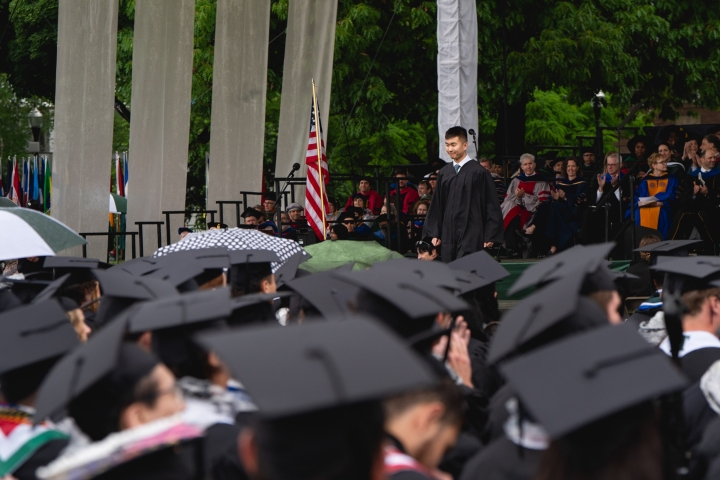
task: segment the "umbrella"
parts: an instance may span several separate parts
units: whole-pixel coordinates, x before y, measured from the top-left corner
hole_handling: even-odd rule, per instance
[[[9,207],[13,208],[14,207],[19,207],[13,201],[8,198],[4,197],[0,197],[0,207]]]
[[[75,246],[79,246],[88,243],[85,239],[57,220],[43,213],[34,210],[16,207],[7,208],[0,207],[0,256],[0,260],[14,259],[41,256],[53,256],[58,252]]]
[[[254,230],[232,228],[230,229],[218,229],[189,234],[179,242],[161,248],[154,253],[153,257],[160,257],[174,252],[190,250],[205,249],[211,247],[225,247],[229,250],[270,250],[276,253],[280,259],[280,263],[272,263],[273,274],[287,261],[298,254],[305,258],[309,258],[308,253],[294,241],[273,236]]]
[[[109,213],[120,214],[127,214],[127,199],[119,195],[110,192],[109,197]]]
[[[335,240],[337,241],[326,241],[305,247],[306,251],[313,257],[299,267],[313,273],[334,269],[351,262],[355,263],[354,270],[363,270],[375,263],[393,259],[405,258],[400,254],[388,249],[373,241]]]

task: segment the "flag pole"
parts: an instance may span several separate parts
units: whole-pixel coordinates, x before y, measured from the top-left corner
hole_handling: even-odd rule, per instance
[[[326,215],[324,205],[324,186],[322,170],[322,141],[320,131],[320,118],[318,114],[316,88],[314,78],[312,80],[313,104],[316,127],[316,145],[318,157],[318,168],[320,192],[320,199],[322,216],[323,230],[323,241],[325,238],[327,229],[326,228]]]

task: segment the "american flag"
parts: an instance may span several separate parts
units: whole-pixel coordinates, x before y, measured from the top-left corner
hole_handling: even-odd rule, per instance
[[[323,186],[321,200],[320,178],[318,166],[317,133],[314,108],[311,108],[311,119],[309,139],[306,156],[307,174],[305,212],[308,223],[315,233],[317,237],[321,241],[325,239],[324,224],[324,214],[328,209],[328,201],[326,187],[329,182],[329,175],[324,141],[322,139],[323,132],[321,120],[318,119],[319,130],[320,134],[320,144],[322,159],[322,176]]]

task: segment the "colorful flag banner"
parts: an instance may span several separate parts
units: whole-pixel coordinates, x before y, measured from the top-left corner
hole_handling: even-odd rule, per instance
[[[328,202],[326,186],[329,182],[329,175],[324,142],[322,138],[322,127],[317,101],[314,80],[313,82],[313,103],[311,111],[310,133],[306,155],[307,174],[306,187],[306,201],[305,210],[308,223],[320,241],[325,239],[326,222],[325,215],[328,209]]]

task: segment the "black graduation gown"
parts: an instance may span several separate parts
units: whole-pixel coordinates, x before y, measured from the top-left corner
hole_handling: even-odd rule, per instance
[[[627,269],[627,273],[640,277],[636,280],[631,280],[629,283],[629,291],[627,292],[627,296],[652,296],[655,291],[652,281],[649,263],[641,259],[633,261]]]
[[[680,367],[684,374],[693,382],[699,382],[701,378],[704,374],[716,361],[720,360],[720,348],[714,347],[708,347],[692,351],[680,358]]]
[[[699,383],[695,383],[683,390],[683,402],[685,437],[686,443],[685,445],[688,450],[693,450],[701,440],[704,431],[708,424],[719,415],[709,405],[700,387]]]
[[[690,474],[688,478],[693,479],[706,479],[710,480],[720,478],[720,418],[716,417],[708,423],[703,432],[701,441],[693,450],[690,465]]]
[[[445,264],[464,256],[482,250],[485,242],[503,243],[504,238],[502,213],[491,174],[476,161],[472,160],[464,165],[456,175],[452,162],[441,168],[438,174],[436,186],[424,226],[423,237],[441,238],[441,256]]]
[[[125,463],[118,465],[104,473],[92,478],[98,480],[189,480],[201,480],[205,478],[203,466],[203,438],[199,438],[185,442],[180,445],[166,447],[146,454]]]
[[[679,201],[679,210],[675,216],[674,223],[667,234],[669,239],[687,239],[696,227],[703,240],[717,242],[720,238],[720,230],[718,208],[720,204],[720,171],[713,169],[702,176],[708,190],[708,196],[702,195],[693,196],[695,183],[698,179],[698,172],[688,175],[680,184],[677,194]]]
[[[543,451],[527,449],[516,445],[506,438],[502,437],[493,442],[469,460],[458,480],[532,480],[535,476]]]
[[[491,398],[489,403],[487,424],[482,436],[483,443],[487,444],[505,437],[504,429],[504,425],[510,416],[505,405],[508,400],[516,395],[509,384],[505,384],[499,388]]]

